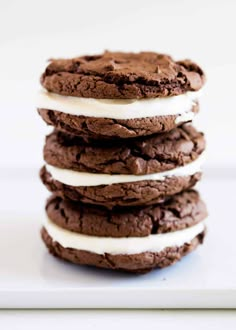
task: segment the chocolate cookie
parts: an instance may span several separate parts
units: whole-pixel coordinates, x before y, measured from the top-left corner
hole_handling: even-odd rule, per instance
[[[203,220],[207,215],[206,206],[200,198],[198,193],[193,190],[189,190],[174,196],[164,203],[150,206],[136,207],[131,207],[124,209],[115,209],[111,211],[103,207],[64,200],[60,197],[53,195],[48,199],[46,206],[46,211],[49,219],[60,227],[76,232],[87,235],[110,237],[142,237],[154,234],[172,232],[192,226]]]
[[[49,93],[41,93],[41,100],[39,97],[38,112],[47,123],[62,131],[89,139],[128,138],[150,135],[155,133],[166,132],[185,122],[190,122],[198,111],[198,104],[196,92],[203,86],[205,79],[203,71],[194,63],[189,60],[175,62],[170,56],[150,52],[136,53],[119,53],[105,52],[104,54],[92,56],[84,56],[67,60],[52,60],[46,69],[41,80],[43,86],[47,89]]]
[[[176,167],[185,165],[193,161],[202,153],[205,148],[205,142],[203,134],[199,132],[191,125],[185,125],[175,129],[170,132],[142,138],[134,139],[111,141],[95,141],[87,143],[80,138],[75,136],[56,131],[47,136],[44,151],[44,160],[49,164],[61,168],[65,168],[83,172],[114,174],[128,174],[141,175],[166,171]]]
[[[145,252],[137,254],[123,254],[115,255],[106,253],[104,254],[100,254],[92,253],[87,251],[70,248],[65,248],[51,238],[44,227],[41,232],[42,238],[49,250],[51,254],[62,259],[69,261],[76,264],[93,266],[136,273],[146,273],[157,267],[162,268],[173,264],[180,260],[184,256],[194,250],[198,245],[202,243],[205,235],[205,231],[199,234],[188,243],[186,243],[179,247],[175,246],[166,248],[162,251],[157,253],[151,252]]]
[[[170,56],[151,52],[132,53],[112,52],[107,52],[100,55],[88,56],[83,56],[71,59],[65,59],[51,60],[41,78],[41,83],[48,91],[63,95],[89,98],[108,99],[133,99],[149,98],[182,94],[188,91],[197,91],[203,86],[205,79],[204,73],[199,66],[190,60],[174,61]]]
[[[201,177],[200,171],[192,175],[176,176],[167,177],[163,180],[151,180],[131,182],[119,183],[107,185],[89,186],[74,186],[68,185],[54,179],[44,166],[41,170],[40,174],[42,181],[50,191],[64,198],[85,203],[101,205],[105,205],[107,208],[111,208],[115,206],[150,205],[162,202],[169,197],[194,186]]]
[[[41,234],[46,245],[52,254],[73,263],[138,273],[145,273],[157,267],[161,268],[171,265],[193,250],[203,241],[206,229],[203,220],[207,215],[207,211],[197,192],[191,189],[201,177],[201,168],[205,146],[205,137],[192,126],[184,123],[190,123],[199,109],[198,98],[199,92],[205,81],[205,75],[199,66],[190,60],[174,61],[170,56],[153,52],[127,53],[106,51],[104,54],[66,59],[51,60],[41,78],[41,83],[44,89],[39,92],[37,103],[38,112],[46,123],[53,126],[55,130],[47,136],[44,148],[44,159],[46,163],[40,171],[41,180],[53,194],[47,201],[45,219]]]
[[[167,132],[177,127],[185,122],[189,122],[199,110],[198,104],[197,100],[192,106],[190,113],[192,113],[192,117],[182,117],[178,115],[171,115],[148,117],[129,119],[123,119],[103,118],[95,117],[79,116],[53,110],[39,108],[38,111],[43,120],[48,124],[63,132],[83,137],[85,139],[133,138],[135,137],[151,135],[157,133]],[[144,110],[144,117],[145,115],[145,108]]]

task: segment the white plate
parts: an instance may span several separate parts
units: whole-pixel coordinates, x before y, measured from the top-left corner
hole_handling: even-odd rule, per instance
[[[209,219],[209,231],[205,244],[196,251],[172,267],[160,270],[156,270],[146,275],[137,276],[109,271],[77,266],[56,259],[48,254],[39,236],[44,191],[37,180],[17,177],[10,184],[8,175],[2,185],[3,197],[0,218],[0,308],[236,308],[236,234],[235,190],[236,178],[234,173],[228,173],[228,177],[222,178],[215,174],[210,173],[199,186],[203,196],[207,203],[210,214]]]

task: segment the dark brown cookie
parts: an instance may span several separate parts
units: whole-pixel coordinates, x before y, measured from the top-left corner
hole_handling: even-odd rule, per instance
[[[198,65],[189,60],[175,61],[169,56],[152,52],[131,53],[113,52],[106,52],[100,55],[88,56],[83,56],[71,59],[65,59],[51,60],[41,78],[41,83],[48,91],[64,95],[76,96],[89,98],[126,99],[134,99],[149,98],[182,94],[188,91],[198,91],[203,85],[205,80],[204,73]]]
[[[162,181],[148,180],[129,183],[120,183],[108,185],[90,186],[81,186],[77,187],[64,184],[52,178],[51,174],[47,171],[45,165],[40,172],[41,179],[42,181],[50,191],[64,198],[85,203],[103,205],[108,208],[112,208],[116,206],[123,206],[150,205],[162,202],[169,197],[181,192],[194,186],[201,177],[201,173],[197,173],[193,175],[183,176],[177,176],[167,177]]]
[[[81,136],[85,139],[87,139],[131,138],[159,133],[168,132],[183,123],[181,122],[176,123],[177,115],[169,115],[143,118],[129,119],[118,119],[100,118],[80,116],[73,115],[57,111],[46,109],[38,109],[38,112],[46,123],[53,126],[60,131],[79,136]],[[192,112],[197,113],[198,111],[198,102],[192,108]]]
[[[142,175],[166,171],[185,165],[193,161],[202,153],[205,148],[205,142],[203,134],[199,132],[191,125],[185,125],[175,129],[170,132],[144,138],[113,141],[96,141],[88,143],[77,137],[56,131],[47,136],[44,151],[44,158],[47,163],[56,167],[70,169],[84,172],[114,174],[127,174]]]
[[[190,190],[174,196],[162,204],[140,207],[131,207],[123,209],[115,209],[111,211],[103,207],[64,200],[60,197],[53,195],[48,199],[46,206],[46,211],[49,219],[59,226],[68,230],[87,235],[109,237],[140,237],[147,236],[151,234],[155,234],[171,232],[187,228],[196,224],[204,219],[207,215],[206,207],[196,191]]]
[[[158,253],[150,252],[146,252],[137,254],[129,255],[122,254],[118,255],[105,254],[101,255],[85,251],[62,247],[59,243],[52,240],[44,227],[41,232],[42,238],[51,254],[62,259],[69,261],[76,264],[92,266],[136,273],[146,273],[155,268],[162,268],[173,264],[192,251],[204,241],[205,232],[203,232],[198,235],[189,243],[184,244],[180,247],[169,247]]]

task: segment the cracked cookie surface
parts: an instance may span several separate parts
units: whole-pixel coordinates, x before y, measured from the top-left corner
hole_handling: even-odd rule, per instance
[[[203,220],[207,215],[206,207],[196,191],[190,190],[174,196],[164,203],[150,206],[134,207],[130,207],[126,209],[119,209],[109,210],[103,207],[64,200],[61,197],[53,195],[48,199],[46,206],[46,212],[49,219],[60,227],[64,228],[70,231],[76,232],[87,235],[107,237],[142,237],[154,234],[166,233],[184,229],[194,225]]]
[[[89,98],[126,99],[132,99],[149,98],[182,94],[188,91],[197,91],[202,87],[205,81],[205,76],[201,68],[196,64],[190,60],[175,61],[168,55],[151,52],[132,53],[112,52],[107,51],[101,55],[83,56],[71,59],[52,59],[46,69],[41,78],[41,83],[48,91],[64,95],[76,96]]]
[[[145,138],[111,141],[91,141],[87,143],[81,139],[75,136],[66,134],[56,131],[47,136],[44,148],[44,160],[49,164],[56,167],[74,170],[84,172],[114,174],[127,174],[142,175],[161,172],[173,169],[179,166],[183,166],[195,160],[205,150],[205,142],[203,134],[199,132],[191,125],[184,125],[169,132]]]

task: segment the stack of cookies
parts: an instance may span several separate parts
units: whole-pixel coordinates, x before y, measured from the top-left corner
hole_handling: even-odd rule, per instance
[[[44,88],[40,93],[37,106],[39,114],[48,125],[52,125],[55,129],[46,138],[44,149],[45,164],[40,173],[42,181],[52,194],[46,204],[46,218],[42,231],[42,237],[50,252],[56,256],[74,263],[139,273],[143,273],[158,267],[164,267],[174,263],[190,252],[203,242],[205,231],[206,208],[197,191],[191,189],[200,179],[205,146],[204,136],[189,123],[199,111],[198,94],[205,81],[204,73],[199,66],[189,60],[175,61],[169,56],[151,52],[134,53],[106,52],[104,54],[67,59],[51,60],[41,78],[41,83]]]

